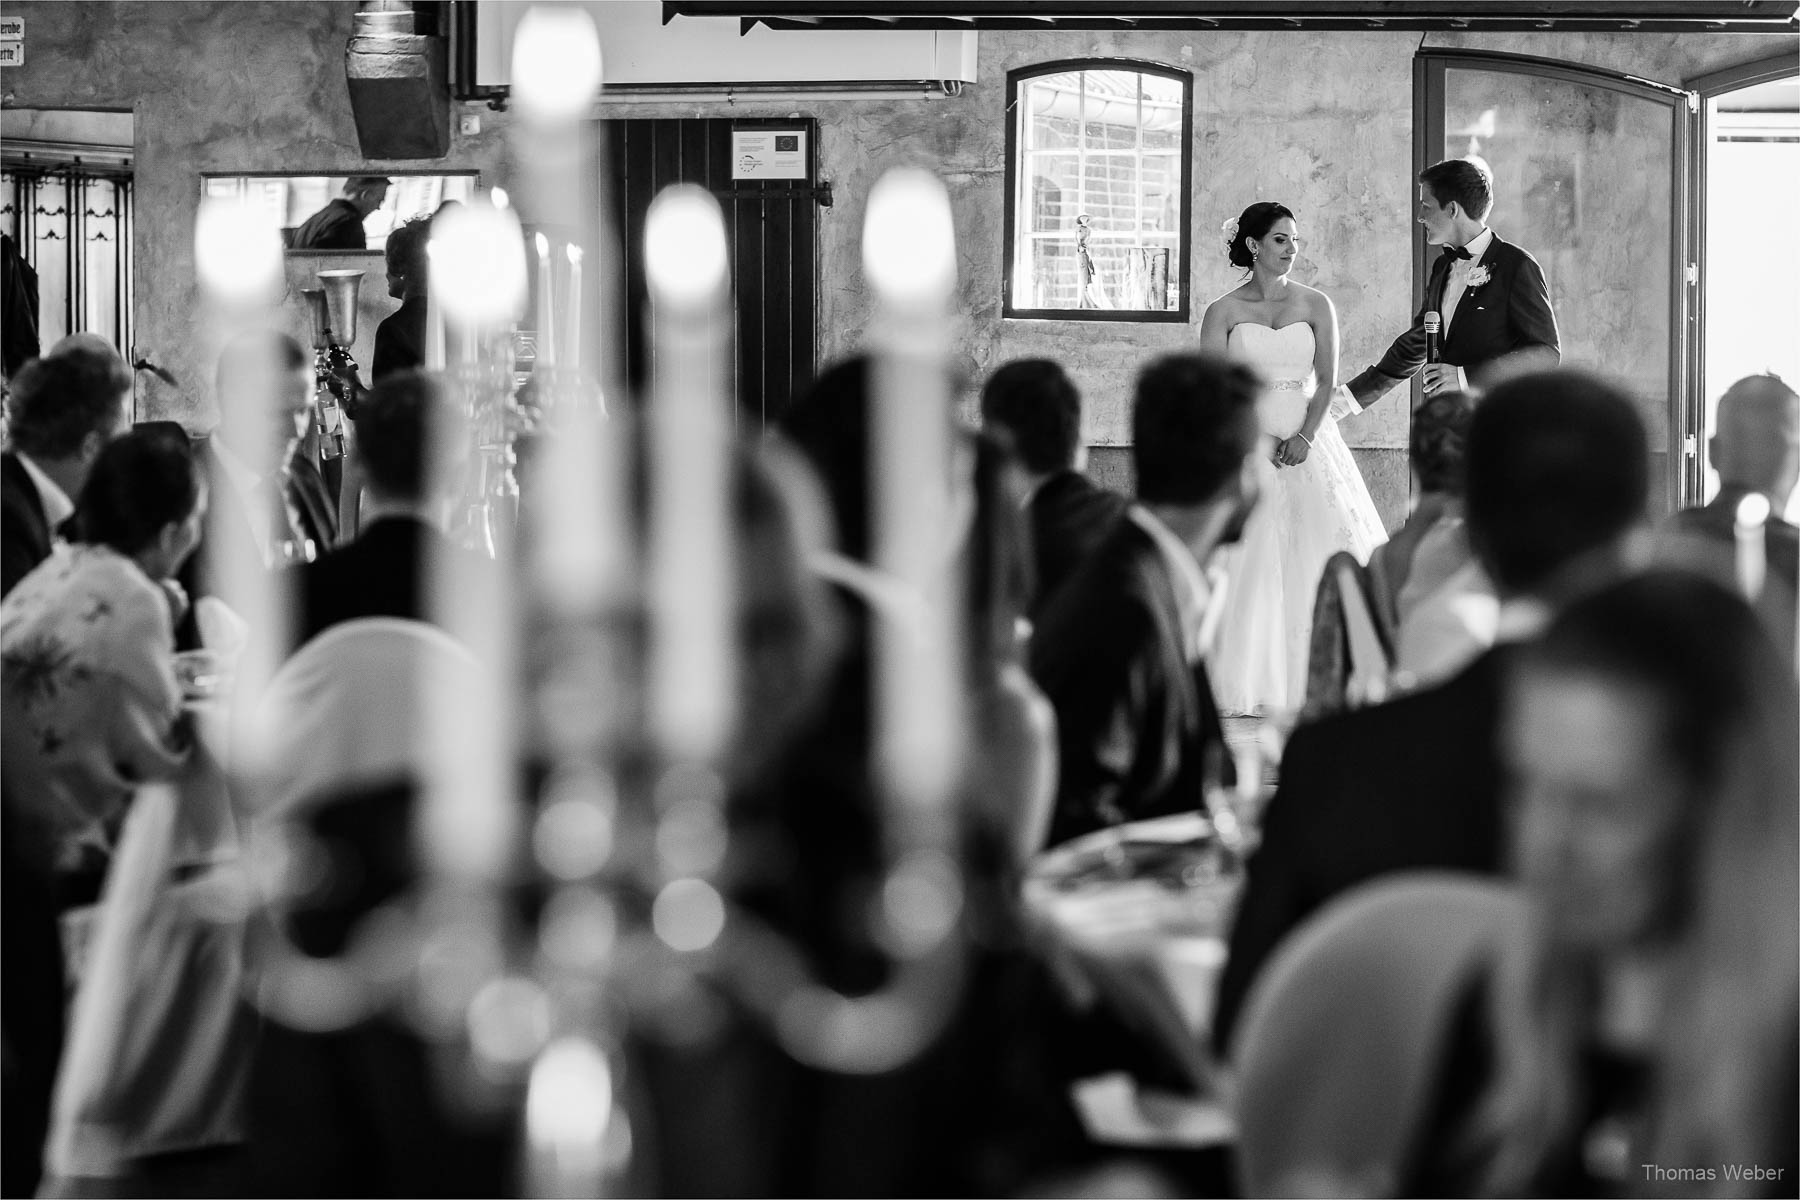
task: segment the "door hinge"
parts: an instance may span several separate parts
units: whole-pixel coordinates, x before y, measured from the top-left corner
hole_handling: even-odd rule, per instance
[[[1698,284],[1698,268],[1697,263],[1688,263],[1685,269],[1686,282],[1691,285]]]
[[[1684,452],[1686,457],[1691,460],[1697,457],[1697,435],[1689,434],[1684,436]]]
[[[1696,92],[1690,91],[1686,93],[1687,102],[1687,106],[1690,113],[1698,113],[1700,109],[1700,95]]]

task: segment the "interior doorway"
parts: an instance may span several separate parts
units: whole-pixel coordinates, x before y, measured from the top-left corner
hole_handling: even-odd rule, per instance
[[[0,140],[0,235],[5,236],[6,294],[3,346],[7,374],[69,333],[92,332],[105,338],[132,359],[133,155],[135,124],[133,113],[117,111],[7,108],[5,137]]]
[[[1699,442],[1701,500],[1711,499],[1718,487],[1717,475],[1706,462],[1708,440],[1714,430],[1718,396],[1733,382],[1748,375],[1769,372],[1800,386],[1800,229],[1792,198],[1800,194],[1800,67],[1788,58],[1693,81],[1702,105],[1703,135],[1700,279],[1700,393],[1704,403]],[[1800,517],[1799,491],[1786,514],[1790,521]]]

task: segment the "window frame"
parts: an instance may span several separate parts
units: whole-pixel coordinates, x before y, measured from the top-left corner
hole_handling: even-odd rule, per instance
[[[1193,284],[1191,275],[1194,148],[1193,131],[1193,71],[1150,60],[1116,57],[1088,58],[1058,60],[1015,68],[1006,74],[1004,204],[1001,316],[1003,320],[1030,320],[1175,324],[1191,322]],[[1178,280],[1178,306],[1168,310],[1126,309],[1035,308],[1015,306],[1013,300],[1018,253],[1021,155],[1020,105],[1022,85],[1044,76],[1091,71],[1124,71],[1155,76],[1180,83],[1182,118],[1177,152],[1180,158],[1180,197],[1176,262],[1171,265],[1172,276]],[[1142,149],[1131,152],[1141,158]],[[1082,154],[1079,144],[1073,153]]]

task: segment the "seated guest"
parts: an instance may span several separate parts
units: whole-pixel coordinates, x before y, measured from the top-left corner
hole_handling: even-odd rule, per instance
[[[1026,610],[1034,621],[1040,617],[1048,600],[1095,548],[1128,505],[1126,498],[1093,483],[1081,472],[1085,451],[1080,439],[1081,399],[1076,387],[1057,363],[1042,359],[1007,362],[990,376],[982,391],[981,410],[984,424],[1008,437],[1025,473],[1027,496],[1025,504],[1036,580]]]
[[[1230,782],[1231,767],[1203,658],[1202,626],[1214,593],[1204,570],[1218,548],[1237,540],[1258,497],[1268,457],[1259,452],[1255,404],[1262,385],[1250,369],[1191,354],[1169,356],[1150,363],[1138,379],[1132,420],[1138,499],[1050,605],[1032,640],[1031,671],[1057,712],[1060,775],[1049,839],[1052,844],[1126,821],[1198,809],[1210,769],[1217,763],[1216,782]]]
[[[128,432],[102,449],[81,493],[77,514],[81,541],[62,546],[21,582],[0,608],[0,664],[4,671],[4,757],[0,765],[8,803],[19,806],[19,827],[59,869],[77,870],[105,854],[114,824],[137,785],[174,776],[186,758],[176,733],[182,695],[174,672],[173,615],[160,583],[173,575],[196,544],[206,503],[206,490],[184,443],[153,430]]]
[[[975,437],[973,517],[962,558],[965,592],[965,676],[972,728],[980,731],[984,752],[972,755],[964,790],[976,810],[977,826],[999,858],[1006,878],[1019,878],[1029,858],[1045,845],[1055,786],[1055,715],[1022,664],[1020,622],[1032,589],[1027,537],[1018,502],[1022,489],[1014,458],[994,437]]]
[[[358,420],[358,439],[367,482],[362,529],[355,539],[299,569],[297,644],[340,622],[363,617],[382,616],[431,620],[422,574],[434,557],[460,552],[442,533],[446,509],[459,481],[461,439],[449,426],[461,427],[461,415],[432,378],[418,371],[392,375],[365,396]]]
[[[333,199],[299,226],[292,239],[291,250],[364,250],[367,245],[364,222],[384,201],[390,182],[385,176],[348,177],[342,186],[342,195]]]
[[[1498,644],[1449,681],[1382,705],[1332,716],[1297,729],[1285,751],[1279,787],[1264,813],[1261,846],[1251,858],[1219,990],[1214,1028],[1215,1047],[1225,1053],[1247,991],[1273,948],[1299,923],[1340,891],[1392,871],[1437,868],[1492,873],[1500,868],[1499,769],[1495,742],[1502,670],[1514,643],[1533,637],[1561,604],[1620,575],[1629,562],[1628,537],[1641,522],[1647,490],[1646,435],[1630,399],[1612,385],[1576,371],[1519,376],[1495,388],[1473,413],[1465,461],[1467,526],[1471,545],[1504,599]]]
[[[1464,445],[1473,404],[1467,393],[1451,391],[1429,396],[1414,414],[1408,448],[1417,497],[1405,524],[1372,552],[1366,566],[1353,569],[1378,638],[1392,669],[1407,607],[1401,603],[1432,592],[1472,560],[1462,519]],[[1337,569],[1328,564],[1316,601],[1304,720],[1312,720],[1343,708],[1348,649]]]
[[[1424,1159],[1400,1195],[1795,1195],[1796,1152],[1800,865],[1797,861],[1797,707],[1794,675],[1742,600],[1715,583],[1684,573],[1658,570],[1572,605],[1520,660],[1510,686],[1500,757],[1510,778],[1510,859],[1528,910],[1522,936],[1472,979],[1444,1040],[1436,1098],[1423,1107],[1427,1124],[1412,1141]]]
[[[81,345],[65,350],[60,342],[56,353],[28,362],[10,382],[8,413],[9,447],[0,454],[0,495],[3,499],[3,525],[0,529],[0,596],[9,594],[23,577],[50,555],[56,531],[73,514],[76,498],[103,445],[128,426],[132,379],[121,358],[108,348],[104,354]]]
[[[1800,396],[1775,375],[1756,375],[1736,382],[1719,398],[1715,433],[1710,442],[1711,460],[1721,479],[1718,493],[1709,504],[1674,513],[1659,530],[1657,557],[1735,584],[1735,521],[1738,507],[1746,497],[1757,493],[1768,499],[1770,515],[1763,528],[1765,577],[1755,605],[1788,661],[1795,659],[1796,595],[1800,588],[1800,531],[1783,517],[1800,475]]]
[[[230,595],[229,564],[257,564],[266,568],[304,560],[329,546],[327,532],[307,521],[306,508],[283,467],[292,461],[311,420],[314,383],[310,361],[294,339],[274,332],[257,332],[240,335],[222,352],[216,375],[217,425],[198,456],[209,483],[209,511],[202,542],[182,573],[181,582],[191,599],[214,595],[236,608],[243,599]],[[183,648],[198,646],[198,632],[191,620],[183,623],[178,636]]]

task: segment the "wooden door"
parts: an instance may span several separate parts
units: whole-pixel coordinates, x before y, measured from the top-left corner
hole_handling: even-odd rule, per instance
[[[708,188],[721,202],[732,263],[735,345],[735,404],[739,427],[758,432],[810,385],[816,369],[817,206],[829,202],[829,189],[816,187],[817,125],[815,120],[665,119],[606,120],[605,156],[618,206],[625,305],[625,377],[631,396],[649,396],[655,368],[649,356],[647,298],[643,253],[645,220],[653,197],[669,184],[692,183]],[[774,129],[805,131],[806,179],[733,180],[733,132]]]

